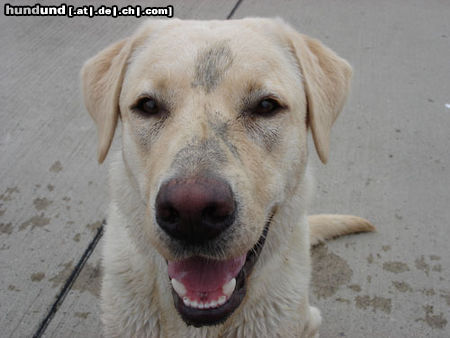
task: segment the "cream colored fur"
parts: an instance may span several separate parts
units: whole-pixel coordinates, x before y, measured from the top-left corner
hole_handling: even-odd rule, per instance
[[[83,91],[86,107],[96,123],[99,137],[98,158],[100,163],[106,157],[119,117],[122,122],[122,151],[114,156],[110,176],[111,201],[104,242],[103,260],[104,270],[101,298],[105,337],[316,337],[321,319],[319,310],[309,305],[308,292],[311,271],[310,246],[330,237],[374,229],[366,220],[354,216],[332,215],[305,216],[311,182],[307,168],[307,132],[310,125],[318,155],[323,162],[327,162],[331,126],[342,108],[350,84],[351,68],[347,63],[319,42],[299,34],[281,20],[259,19],[245,19],[233,21],[190,21],[172,20],[147,22],[132,36],[113,45],[86,62],[82,72]],[[216,258],[227,258],[242,255],[254,246],[271,211],[276,209],[263,250],[247,282],[247,295],[239,307],[222,325],[198,328],[185,325],[173,305],[166,260],[179,259],[167,247],[168,240],[154,221],[154,201],[162,181],[179,173],[173,164],[179,150],[194,140],[215,137],[211,119],[216,123],[228,122],[227,138],[218,144],[227,162],[217,170],[241,197],[243,226],[233,232],[231,249],[218,252]],[[254,135],[239,121],[236,105],[250,87],[259,85],[277,93],[290,110],[276,117],[255,122],[262,134]],[[199,52],[221,43],[232,51],[232,66],[220,73],[220,81],[199,85],[193,80]],[[157,120],[138,117],[130,108],[142,91],[163,94],[171,100],[170,115],[159,130],[153,124]],[[269,144],[264,133],[277,136],[276,142]]]

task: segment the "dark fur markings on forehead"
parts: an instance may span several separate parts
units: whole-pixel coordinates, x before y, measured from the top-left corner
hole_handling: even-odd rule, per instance
[[[227,160],[226,156],[221,149],[217,139],[207,139],[201,140],[195,137],[188,144],[177,152],[172,163],[172,167],[186,172],[190,174],[199,171],[219,169]]]
[[[207,93],[209,93],[215,89],[221,82],[226,71],[233,63],[233,56],[230,47],[226,41],[218,41],[208,48],[198,52],[195,63],[195,71],[194,80],[192,83],[192,88],[200,87]]]

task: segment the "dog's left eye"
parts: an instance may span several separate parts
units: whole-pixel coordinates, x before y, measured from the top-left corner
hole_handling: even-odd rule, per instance
[[[252,109],[252,113],[261,116],[270,116],[279,111],[282,107],[279,103],[279,102],[274,99],[270,98],[265,98],[258,102],[258,104]]]

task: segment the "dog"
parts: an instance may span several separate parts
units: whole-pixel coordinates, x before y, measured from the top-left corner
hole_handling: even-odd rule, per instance
[[[317,154],[324,164],[328,158],[331,127],[342,109],[349,89],[352,71],[348,63],[318,41],[299,33],[281,19],[248,18],[240,20],[218,21],[149,20],[132,35],[110,46],[86,62],[81,73],[85,106],[95,122],[98,133],[98,162],[103,163],[109,149],[120,117],[123,143],[112,162],[110,174],[111,201],[104,239],[103,259],[104,271],[101,295],[102,320],[106,337],[317,337],[321,318],[319,310],[308,303],[308,289],[311,271],[310,247],[320,241],[340,235],[375,230],[369,222],[356,216],[336,215],[305,215],[312,182],[307,163],[307,134],[311,131]]]

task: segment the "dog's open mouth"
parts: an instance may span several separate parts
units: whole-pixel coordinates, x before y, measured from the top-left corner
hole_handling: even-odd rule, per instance
[[[258,241],[252,249],[242,256],[226,260],[212,260],[196,256],[180,261],[168,261],[168,271],[172,286],[172,293],[176,309],[187,324],[198,327],[208,325],[216,325],[225,321],[241,303],[246,293],[246,281],[259,256],[265,241],[273,215],[273,213],[266,224]]]

